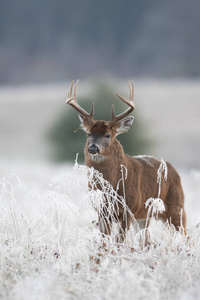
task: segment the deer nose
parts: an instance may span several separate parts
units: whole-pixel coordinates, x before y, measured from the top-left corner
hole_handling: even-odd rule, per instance
[[[91,154],[95,154],[99,153],[99,148],[94,144],[93,144],[88,148],[88,152]]]

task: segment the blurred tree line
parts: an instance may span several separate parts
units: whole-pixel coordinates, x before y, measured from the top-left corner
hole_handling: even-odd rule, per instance
[[[84,161],[84,149],[86,141],[86,134],[81,129],[76,131],[80,126],[80,122],[78,116],[78,112],[68,105],[67,105],[65,110],[63,110],[54,124],[53,124],[48,133],[48,139],[50,140],[52,147],[52,158],[57,161],[74,161],[78,152],[79,154],[79,161]],[[77,99],[78,103],[87,111],[90,112],[92,103],[94,102],[94,120],[109,120],[111,117],[111,107],[114,103],[116,114],[118,114],[128,108],[116,95],[116,89],[112,88],[112,84],[108,84],[103,81],[100,81],[93,85],[94,87],[88,96],[84,97],[78,94]],[[141,119],[138,114],[138,111],[134,111],[133,114],[135,118],[132,126],[127,133],[117,136],[123,146],[125,153],[130,155],[147,154],[152,145],[147,135],[147,129],[143,124]],[[127,90],[123,95],[128,94]]]
[[[200,43],[199,34],[200,20],[199,16],[200,6],[200,1],[174,0],[163,1],[155,0],[149,1],[139,0],[103,0],[99,1],[91,0],[37,0],[31,1],[17,0],[1,0],[0,5],[0,84],[7,83],[42,82],[57,81],[75,77],[88,76],[105,73],[128,77],[133,76],[161,76],[200,76]]]

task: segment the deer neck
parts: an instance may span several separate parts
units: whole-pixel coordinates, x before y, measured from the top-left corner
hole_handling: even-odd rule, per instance
[[[105,179],[108,180],[114,187],[114,181],[118,182],[119,178],[121,178],[121,165],[123,165],[126,167],[127,164],[125,155],[122,147],[119,141],[115,139],[109,148],[105,155],[101,155],[94,157],[93,157],[88,153],[87,149],[87,145],[86,143],[85,154],[85,161],[87,166],[89,167],[93,167],[101,173],[102,173]]]

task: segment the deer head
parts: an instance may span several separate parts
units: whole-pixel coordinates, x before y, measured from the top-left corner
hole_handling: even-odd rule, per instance
[[[129,89],[130,93],[129,95],[129,99],[124,98],[124,97],[117,94],[118,98],[120,99],[129,106],[125,111],[118,115],[115,115],[114,105],[112,105],[112,116],[109,121],[99,120],[94,120],[94,102],[92,105],[90,113],[88,113],[82,108],[81,108],[77,102],[77,86],[79,81],[76,82],[74,87],[74,81],[72,81],[70,89],[68,93],[68,97],[66,103],[70,105],[79,112],[79,118],[81,123],[81,127],[87,134],[87,148],[88,152],[93,158],[97,156],[102,157],[106,157],[113,142],[116,136],[120,134],[128,131],[133,122],[134,118],[133,116],[126,117],[133,111],[135,107],[134,100],[134,90],[133,81],[129,83]]]

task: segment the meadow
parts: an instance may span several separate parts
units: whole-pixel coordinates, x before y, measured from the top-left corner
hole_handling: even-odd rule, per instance
[[[147,248],[141,243],[143,236],[132,227],[124,243],[120,245],[116,243],[114,234],[109,237],[102,237],[97,226],[97,214],[94,208],[98,206],[102,195],[100,191],[89,191],[87,185],[88,171],[85,166],[75,163],[74,166],[51,167],[40,163],[41,174],[37,174],[38,166],[32,166],[32,175],[35,171],[35,178],[28,178],[23,181],[15,174],[11,174],[0,179],[0,236],[1,240],[0,299],[9,299],[99,299],[199,299],[200,293],[200,223],[199,211],[200,205],[198,200],[200,191],[200,171],[180,171],[186,198],[186,208],[188,219],[188,231],[189,239],[169,226],[152,220],[150,229],[151,243]],[[43,179],[48,177],[51,172],[54,176],[50,179],[48,184]],[[32,165],[23,164],[24,171]]]
[[[0,299],[11,300],[98,299],[114,299],[195,300],[200,299],[200,196],[199,124],[199,81],[189,81],[153,82],[136,80],[136,107],[149,129],[148,136],[156,141],[152,154],[159,158],[163,157],[176,167],[181,176],[185,197],[185,204],[187,216],[187,230],[189,239],[169,226],[152,220],[149,233],[152,241],[148,247],[144,247],[143,232],[139,232],[133,223],[124,243],[119,245],[115,240],[116,226],[114,226],[111,237],[102,237],[98,229],[96,207],[101,204],[102,195],[100,191],[93,192],[88,190],[87,169],[81,164],[56,164],[49,161],[47,153],[49,146],[44,136],[49,127],[59,115],[60,111],[66,109],[65,100],[69,84],[23,87],[0,88],[0,135],[0,293]],[[86,95],[90,86],[86,83],[79,87]],[[160,209],[153,201],[151,208]],[[120,86],[127,90],[127,81]]]

